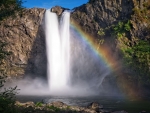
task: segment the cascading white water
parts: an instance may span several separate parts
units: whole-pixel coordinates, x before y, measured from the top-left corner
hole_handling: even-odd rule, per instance
[[[66,11],[64,13],[63,11],[62,17],[60,21],[60,29],[61,45],[62,48],[61,49],[62,54],[61,52],[62,58],[62,71],[61,76],[63,77],[64,83],[68,84],[66,83],[68,83],[70,72],[69,74],[70,70],[70,32],[69,27],[70,29],[70,12]]]
[[[81,40],[79,40],[80,35],[73,29],[70,26],[70,12],[67,11],[63,12],[63,13],[60,19],[60,23],[59,24],[58,17],[55,13],[50,12],[50,10],[47,10],[45,14],[45,27],[47,58],[47,70],[48,80],[50,91],[50,95],[80,95],[93,95],[98,94],[101,90],[99,92],[98,88],[100,88],[102,83],[104,79],[110,72],[108,68],[102,62],[98,56],[93,56],[93,52],[91,48],[85,43]],[[71,32],[71,36],[70,38],[70,34]],[[71,52],[70,50],[71,47]]]
[[[61,17],[60,27],[59,25],[58,18],[56,14],[51,12],[49,11],[51,10],[47,10],[45,14],[45,20],[46,40],[47,58],[48,63],[47,67],[47,71],[48,79],[50,90],[52,93],[56,92],[65,88],[68,87],[67,82],[68,82],[69,70],[69,63],[70,59],[69,54],[70,49],[69,48],[69,33],[70,17],[70,13],[68,12],[64,12],[62,18]]]

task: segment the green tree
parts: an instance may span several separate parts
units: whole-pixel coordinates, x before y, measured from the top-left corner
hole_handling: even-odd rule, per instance
[[[118,22],[118,24],[114,26],[113,27],[113,34],[117,36],[119,38],[124,36],[122,35],[124,35],[131,30],[132,26],[130,21],[129,20],[126,22],[120,22],[122,21]]]
[[[0,0],[0,21],[8,17],[9,16],[11,16],[15,14],[15,12],[17,12],[20,11],[18,12],[22,11],[23,7],[22,5],[23,1],[21,0]]]

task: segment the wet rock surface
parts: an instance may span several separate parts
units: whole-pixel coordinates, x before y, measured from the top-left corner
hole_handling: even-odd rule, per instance
[[[112,112],[109,110],[104,109],[100,106],[103,106],[97,103],[98,102],[93,102],[89,105],[87,107],[71,106],[68,105],[62,102],[58,101],[57,101],[50,103],[45,104],[40,102],[36,103],[30,102],[22,103],[18,101],[16,101],[16,107],[20,112],[25,113],[127,113],[127,112],[123,110],[121,111],[114,111]]]

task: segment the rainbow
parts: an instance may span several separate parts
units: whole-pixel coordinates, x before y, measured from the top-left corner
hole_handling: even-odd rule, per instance
[[[73,20],[71,20],[71,28],[75,30],[83,41],[90,46],[93,51],[93,53],[94,53],[99,56],[99,57],[109,68],[113,73],[114,76],[123,76],[121,77],[120,77],[119,81],[120,87],[122,92],[125,96],[126,97],[130,99],[139,99],[137,95],[136,90],[135,88],[131,87],[129,82],[128,79],[124,78],[126,77],[126,75],[121,73],[118,68],[119,66],[120,68],[120,63],[118,63],[116,59],[112,56],[111,51],[109,47],[110,46],[104,45],[100,45],[100,44],[96,42],[95,38],[86,33],[82,30],[81,26],[80,26]]]
[[[85,43],[90,46],[94,53],[99,56],[100,60],[101,58],[105,65],[106,64],[112,71],[116,69],[115,68],[117,64],[113,58],[110,54],[110,51],[108,47],[106,45],[105,47],[101,45],[97,42],[93,36],[91,36],[83,31],[81,27],[74,21],[72,19],[71,24],[71,28],[75,30]]]

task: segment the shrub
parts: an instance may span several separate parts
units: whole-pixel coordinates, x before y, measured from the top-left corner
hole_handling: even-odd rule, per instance
[[[2,68],[1,66],[0,71],[0,113],[17,113],[17,110],[15,108],[15,95],[17,92],[16,88],[18,87],[11,88],[11,87],[7,89],[3,87],[5,86],[4,85],[6,81],[5,81],[7,77],[5,74],[5,68]],[[9,54],[10,56],[10,52],[5,51],[4,48],[6,44],[6,43],[0,41],[0,66],[3,65],[3,61]]]
[[[117,36],[117,37],[121,37],[127,33],[125,32],[129,32],[131,30],[132,26],[130,21],[129,20],[126,22],[120,22],[122,21],[118,22],[118,24],[113,26],[113,34]]]
[[[140,40],[139,39],[138,43],[137,43],[131,47],[121,48],[122,51],[124,55],[124,60],[126,65],[127,63],[127,67],[128,66],[133,70],[135,71],[137,80],[139,81],[136,81],[142,83],[142,85],[149,85],[150,83],[150,43],[148,41]]]

